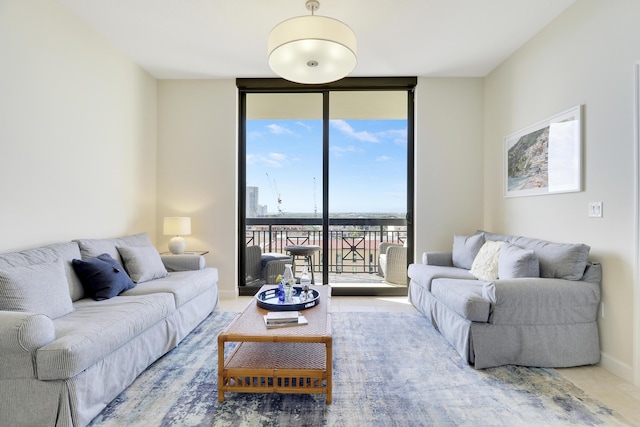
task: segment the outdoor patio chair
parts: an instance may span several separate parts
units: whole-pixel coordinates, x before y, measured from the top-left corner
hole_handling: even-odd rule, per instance
[[[401,244],[385,242],[381,242],[379,248],[378,273],[383,276],[386,282],[401,285],[407,285],[407,248]]]
[[[246,247],[245,270],[246,274],[245,281],[245,286],[250,286],[266,284],[275,284],[277,276],[284,274],[285,264],[292,264],[292,258],[284,254],[276,253],[267,253],[263,254],[260,246],[255,245]]]

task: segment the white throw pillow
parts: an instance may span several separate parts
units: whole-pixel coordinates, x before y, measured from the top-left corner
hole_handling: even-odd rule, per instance
[[[470,273],[480,280],[490,281],[498,279],[499,265],[499,258],[500,250],[504,242],[487,240],[483,245],[474,260],[471,268]]]
[[[153,247],[143,247],[116,247],[123,261],[124,266],[134,283],[140,283],[154,279],[166,277],[168,273],[157,250]]]

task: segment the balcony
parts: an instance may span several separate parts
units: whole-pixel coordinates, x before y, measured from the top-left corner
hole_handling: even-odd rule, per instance
[[[328,234],[328,260],[327,271],[328,283],[335,287],[360,287],[365,288],[389,286],[406,288],[406,284],[401,285],[385,282],[378,265],[380,243],[384,242],[404,244],[407,238],[406,219],[394,218],[331,218]],[[264,217],[264,218],[246,218],[245,240],[246,246],[259,245],[264,253],[286,253],[284,248],[288,245],[316,245],[322,249],[313,255],[314,275],[318,283],[323,279],[323,243],[322,218]],[[298,275],[303,261],[296,261]]]

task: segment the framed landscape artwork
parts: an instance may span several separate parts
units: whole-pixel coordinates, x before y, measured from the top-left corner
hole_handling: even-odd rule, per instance
[[[510,135],[505,138],[504,168],[505,172],[505,197],[528,196],[581,191],[581,171],[582,125],[581,114],[582,106],[579,105]]]

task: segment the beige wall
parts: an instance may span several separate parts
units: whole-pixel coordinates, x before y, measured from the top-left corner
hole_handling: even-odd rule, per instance
[[[417,83],[415,101],[416,105],[415,210],[415,258],[419,262],[424,251],[450,251],[454,234],[471,234],[482,228],[483,182],[483,78],[432,78],[420,77]]]
[[[602,263],[604,274],[602,293],[606,316],[599,319],[603,366],[633,382],[634,346],[634,291],[635,236],[634,187],[633,66],[640,57],[640,36],[637,19],[640,14],[640,2],[621,0],[580,0],[487,77],[485,89],[485,169],[484,208],[485,228],[499,232],[520,234],[563,242],[584,242],[592,247],[592,258]],[[503,138],[511,133],[578,104],[584,104],[583,192],[507,199],[503,198]],[[591,201],[604,201],[604,218],[587,218],[587,203]]]
[[[0,1],[0,49],[2,60],[0,68],[0,220],[2,232],[0,252],[85,237],[105,237],[155,229],[156,82],[54,1]]]
[[[192,235],[186,236],[187,250],[208,250],[207,265],[218,267],[220,279],[218,285],[222,297],[235,297],[237,293],[237,145],[237,92],[234,80],[163,80],[158,82],[158,226],[157,231],[160,250],[165,249],[170,236],[162,236],[162,216],[190,216],[192,220]]]
[[[158,83],[158,245],[162,250],[170,237],[162,235],[160,220],[163,216],[192,216],[193,235],[186,237],[188,248],[208,250],[207,263],[219,269],[220,279],[219,288],[223,297],[237,296],[237,92],[234,80],[163,80]],[[432,79],[420,78],[418,85],[416,103],[418,130],[416,140],[416,193],[417,255],[426,250],[445,250],[451,247],[453,232],[473,232],[482,225],[482,172],[482,135],[483,79],[445,78]]]

